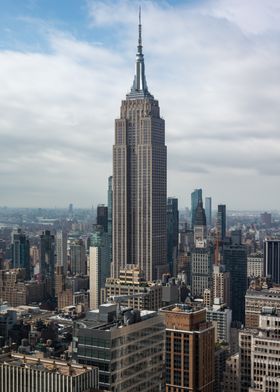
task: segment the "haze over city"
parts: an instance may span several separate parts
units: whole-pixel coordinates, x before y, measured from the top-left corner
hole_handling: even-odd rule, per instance
[[[1,2],[0,75],[0,108],[1,161],[0,170],[1,186],[0,205],[30,207],[65,207],[71,202],[80,207],[89,207],[106,199],[107,177],[112,174],[112,149],[114,133],[114,120],[119,117],[120,102],[132,86],[137,37],[137,12],[140,1],[7,1]],[[168,195],[179,197],[180,209],[190,204],[190,193],[194,188],[202,187],[205,196],[211,195],[215,204],[226,203],[229,209],[277,209],[280,188],[279,173],[280,165],[279,122],[280,12],[279,2],[274,0],[190,1],[171,1],[142,1],[143,42],[149,90],[160,101],[161,113],[166,123],[166,139],[168,162]]]

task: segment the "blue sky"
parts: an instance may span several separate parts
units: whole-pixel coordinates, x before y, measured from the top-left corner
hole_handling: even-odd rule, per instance
[[[1,185],[0,205],[23,206],[66,206],[71,202],[78,206],[84,207],[106,201],[106,181],[112,170],[111,156],[114,132],[114,119],[118,117],[120,104],[132,84],[137,40],[137,19],[138,1],[27,0],[23,1],[2,0],[0,4],[0,134],[1,141],[0,172]],[[143,38],[148,85],[153,95],[159,99],[162,115],[166,122],[166,138],[168,150],[168,195],[179,197],[181,208],[190,203],[190,193],[194,188],[202,187],[206,196],[213,196],[213,204],[226,203],[230,209],[279,209],[280,174],[280,88],[280,52],[280,3],[276,0],[229,0],[171,1],[142,1]]]

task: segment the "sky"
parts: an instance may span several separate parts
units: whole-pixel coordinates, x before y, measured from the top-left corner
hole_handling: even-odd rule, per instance
[[[229,209],[273,210],[279,209],[280,179],[280,4],[279,0],[176,0],[147,1],[119,0],[109,1],[87,0],[0,0],[0,206],[37,207],[67,207],[70,202],[77,207],[90,207],[99,203],[106,203],[107,179],[112,171],[112,147],[114,140],[114,120],[119,117],[120,105],[133,82],[138,25],[138,6],[142,7],[143,46],[149,91],[159,100],[162,116],[165,120],[168,157],[168,195],[178,197],[180,209],[190,205],[190,194],[194,188],[203,188],[203,197],[211,195],[213,206],[224,202]]]

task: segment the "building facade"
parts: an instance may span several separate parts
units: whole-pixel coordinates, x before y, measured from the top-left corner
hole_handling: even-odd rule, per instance
[[[190,391],[195,392],[199,391],[204,392],[214,392],[214,386],[215,377],[214,366],[214,345],[215,341],[214,334],[214,326],[210,323],[206,322],[206,309],[195,309],[189,305],[179,304],[174,304],[161,309],[161,314],[164,316],[166,329],[166,350],[165,357],[166,385],[165,392],[177,392]]]

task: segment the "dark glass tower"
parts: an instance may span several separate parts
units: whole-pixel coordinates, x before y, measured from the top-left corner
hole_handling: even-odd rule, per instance
[[[232,322],[238,322],[244,324],[245,320],[245,296],[247,288],[247,251],[245,246],[237,242],[238,237],[240,238],[237,232],[233,232],[231,240],[231,245],[224,247],[223,254],[223,264],[225,265],[226,271],[230,273],[231,300],[232,318]]]
[[[104,232],[108,232],[108,207],[102,204],[101,204],[97,206],[97,225],[102,226],[104,230]]]
[[[264,243],[264,272],[265,276],[270,277],[272,282],[275,284],[280,284],[280,241],[279,239],[277,240],[265,240]]]
[[[40,237],[40,270],[41,278],[46,281],[47,285],[47,294],[52,297],[54,297],[54,290],[55,284],[54,279],[55,279],[54,275],[55,265],[55,239],[54,235],[51,235],[50,230],[45,230]]]
[[[226,205],[218,205],[217,223],[218,233],[219,231],[220,240],[224,241],[226,236]]]
[[[170,197],[167,200],[167,256],[169,268],[169,272],[173,275],[175,275],[174,266],[174,262],[175,264],[178,254],[178,248],[179,222],[178,199]]]
[[[25,270],[25,277],[27,280],[30,279],[30,250],[29,241],[25,234],[20,230],[22,229],[18,229],[17,231],[12,234],[12,254],[13,268],[24,268]]]
[[[195,189],[191,194],[191,211],[192,227],[194,226],[195,216],[196,211],[199,201],[202,201],[202,189]]]
[[[129,264],[137,264],[143,271],[147,280],[159,278],[163,272],[167,272],[166,219],[167,153],[165,142],[165,126],[164,121],[160,116],[160,109],[158,103],[148,90],[145,74],[144,56],[142,51],[141,20],[139,20],[139,34],[135,76],[131,90],[121,105],[120,118],[115,121],[115,143],[113,147],[113,273],[116,278],[119,274],[119,270]]]

